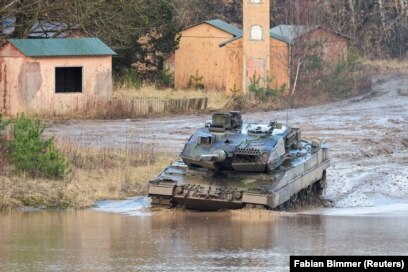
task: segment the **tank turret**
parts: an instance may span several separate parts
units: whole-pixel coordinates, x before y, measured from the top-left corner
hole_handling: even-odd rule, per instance
[[[191,167],[200,167],[208,169],[227,170],[231,170],[239,172],[265,172],[272,171],[280,166],[289,156],[290,146],[299,144],[300,136],[300,130],[288,127],[273,121],[269,122],[268,124],[252,123],[243,124],[241,113],[235,112],[229,113],[214,113],[212,120],[207,122],[205,127],[197,130],[191,137],[186,144],[181,154],[181,157],[185,164]]]

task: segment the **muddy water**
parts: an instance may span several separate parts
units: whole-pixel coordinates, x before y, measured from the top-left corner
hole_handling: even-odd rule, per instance
[[[61,212],[55,211],[19,212],[0,214],[0,271],[250,271],[288,271],[289,254],[408,254],[408,215],[366,216],[336,216],[248,211],[208,213],[151,211],[135,208],[144,204],[137,200],[131,200],[127,203],[106,204],[98,210],[72,211]]]

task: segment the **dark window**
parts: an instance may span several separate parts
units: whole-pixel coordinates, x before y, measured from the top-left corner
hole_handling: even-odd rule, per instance
[[[55,68],[55,92],[57,93],[82,92],[82,67],[59,67]]]

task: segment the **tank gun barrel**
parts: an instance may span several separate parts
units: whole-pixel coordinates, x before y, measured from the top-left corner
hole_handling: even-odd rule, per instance
[[[209,154],[205,155],[200,155],[199,158],[200,161],[217,161],[219,158],[219,156],[215,154]]]
[[[199,156],[199,161],[208,161],[221,162],[226,160],[227,156],[226,152],[222,150],[217,150],[212,154],[203,154]]]

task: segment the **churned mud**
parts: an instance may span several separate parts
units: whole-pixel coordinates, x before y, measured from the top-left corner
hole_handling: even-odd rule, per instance
[[[252,121],[262,120],[267,121],[276,119],[281,122],[288,122],[294,126],[302,128],[304,138],[323,137],[330,145],[332,166],[328,170],[328,184],[323,196],[332,202],[335,207],[381,207],[385,205],[405,205],[408,201],[408,97],[405,93],[408,83],[408,75],[388,75],[375,78],[372,92],[359,97],[324,105],[277,112],[273,111],[244,114],[244,119]],[[198,116],[184,116],[144,120],[100,121],[70,121],[51,124],[45,134],[64,140],[69,140],[84,145],[105,147],[122,146],[129,146],[142,143],[161,151],[176,154],[180,152],[184,143],[192,132],[210,118],[207,114]]]

